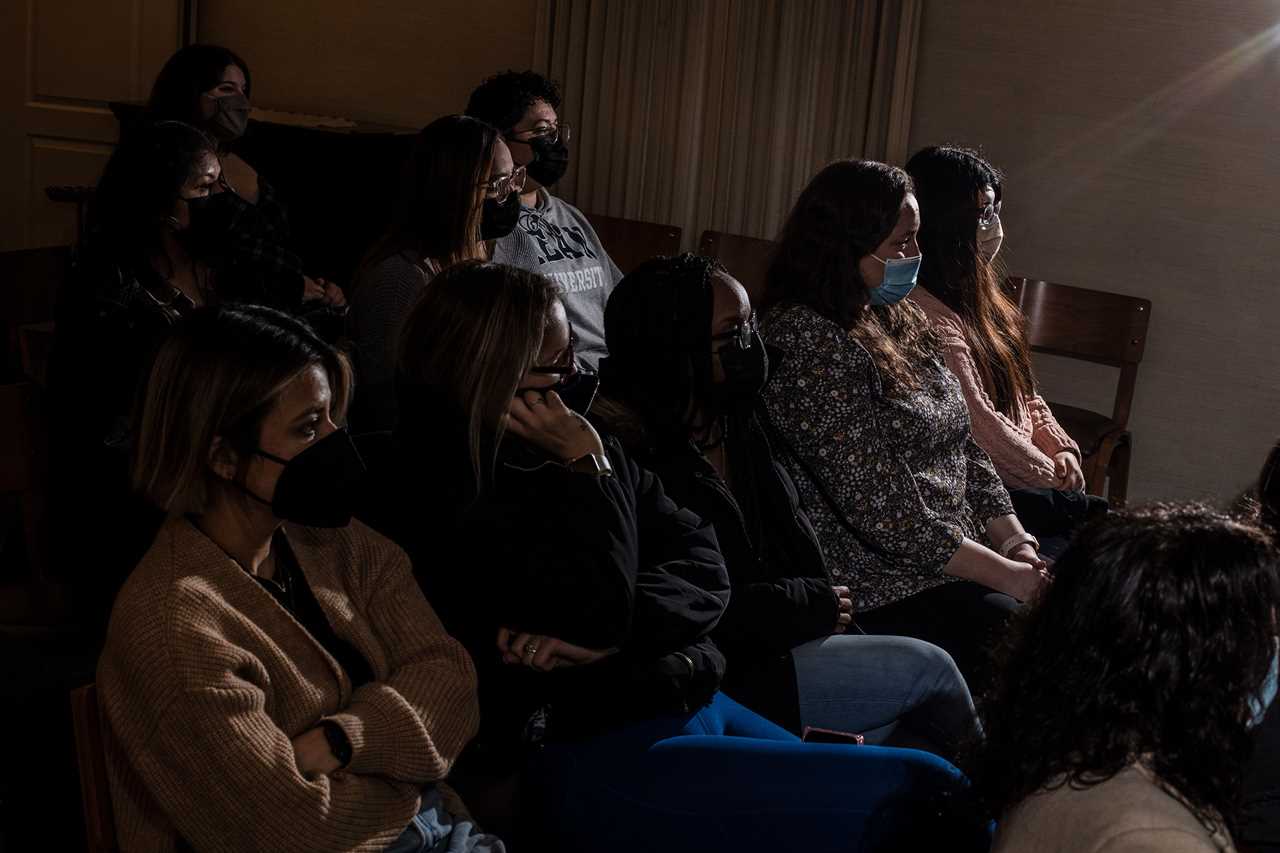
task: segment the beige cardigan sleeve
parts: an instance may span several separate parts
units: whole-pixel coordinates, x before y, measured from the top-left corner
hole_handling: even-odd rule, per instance
[[[464,746],[477,733],[479,714],[474,665],[462,645],[448,634],[420,590],[405,553],[379,537],[363,542],[364,553],[357,552],[356,561],[373,567],[365,613],[385,649],[392,650],[385,675],[356,689],[348,706],[329,718],[341,725],[353,746],[353,758],[346,769],[351,773],[376,774],[420,785],[444,778]]]
[[[197,850],[231,853],[259,850],[303,853],[307,851],[383,851],[405,828],[388,824],[387,813],[401,811],[404,798],[417,792],[376,777],[351,773],[308,779],[297,770],[291,739],[268,715],[262,689],[235,674],[235,669],[260,667],[256,658],[224,640],[205,637],[200,655],[157,655],[125,670],[111,666],[98,672],[102,693],[119,696],[168,695],[163,707],[118,707],[115,713],[149,718],[150,735],[142,738],[139,726],[113,723],[121,753],[147,793],[181,835]],[[216,679],[190,678],[207,667],[221,672]],[[144,691],[131,682],[143,679],[153,682]],[[214,682],[208,686],[192,686],[196,679]]]

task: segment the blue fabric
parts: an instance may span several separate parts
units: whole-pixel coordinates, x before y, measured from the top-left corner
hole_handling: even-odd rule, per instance
[[[986,850],[990,842],[989,826],[939,817],[968,785],[958,770],[939,757],[913,749],[806,743],[719,693],[709,705],[691,714],[653,719],[582,741],[547,745],[535,765],[528,787],[535,799],[549,850],[674,853],[716,851],[872,851],[944,849],[960,852]]]
[[[947,757],[955,755],[959,747],[981,733],[970,691],[950,655],[938,646],[914,638],[841,633],[816,640],[793,649],[801,725],[864,734],[867,744],[920,747]]]
[[[419,810],[399,838],[386,849],[386,853],[505,853],[505,844],[493,836],[478,832],[469,818],[456,816],[449,812],[442,796],[435,785],[423,789]]]

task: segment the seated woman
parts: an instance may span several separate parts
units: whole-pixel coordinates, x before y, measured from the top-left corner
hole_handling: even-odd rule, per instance
[[[987,641],[1018,603],[1033,597],[1047,580],[1036,539],[1023,530],[989,458],[973,440],[960,386],[944,365],[925,315],[904,298],[912,289],[921,260],[916,238],[920,217],[909,177],[901,169],[868,161],[840,161],[823,168],[802,193],[788,219],[766,277],[764,338],[782,353],[775,377],[762,392],[768,416],[776,430],[783,457],[814,523],[836,583],[849,585],[858,623],[869,632],[912,636],[932,642],[949,651],[973,688]]]
[[[103,172],[89,210],[85,239],[68,282],[59,294],[55,342],[49,368],[50,443],[54,565],[85,593],[85,619],[97,630],[104,627],[117,588],[148,547],[161,518],[130,494],[128,472],[135,398],[144,381],[155,352],[176,321],[197,307],[220,301],[221,282],[190,240],[191,208],[207,197],[221,174],[213,143],[203,132],[177,121],[139,127],[114,151]],[[62,535],[56,526],[74,520],[75,535]]]
[[[420,580],[449,630],[462,640],[476,661],[480,680],[482,728],[468,762],[473,776],[495,777],[528,762],[526,813],[541,822],[556,851],[709,850],[854,850],[870,831],[899,829],[937,794],[960,788],[959,776],[943,760],[915,750],[807,744],[717,692],[725,660],[710,638],[729,596],[729,582],[711,525],[671,501],[655,476],[637,465],[617,441],[600,436],[584,417],[594,394],[596,378],[577,367],[571,333],[557,287],[547,278],[514,267],[463,261],[437,275],[406,321],[400,340],[401,418],[397,427],[399,454],[380,479],[380,523],[418,559]],[[981,828],[947,827],[962,850],[988,842]]]
[[[1261,530],[1202,508],[1167,506],[1101,519],[1081,529],[1055,567],[1053,584],[1019,622],[1004,652],[998,688],[985,706],[988,740],[975,758],[975,779],[993,814],[1000,816],[995,852],[1158,851],[1162,853],[1230,851],[1244,767],[1251,749],[1249,729],[1258,724],[1275,696],[1277,672],[1276,612],[1280,602],[1277,554]]]
[[[285,208],[272,186],[233,150],[248,127],[252,79],[246,62],[226,47],[198,44],[182,48],[167,61],[154,83],[147,112],[151,121],[174,120],[190,123],[206,131],[216,142],[223,172],[209,201],[198,210],[192,232],[218,260],[218,265],[231,274],[238,285],[252,290],[230,294],[242,299],[272,305],[294,313],[327,309],[329,313],[344,311],[346,302],[341,288],[331,282],[305,275],[303,260],[290,249],[291,235]]]
[[[358,276],[349,322],[361,384],[352,421],[361,432],[392,429],[396,416],[394,380],[396,340],[402,322],[428,282],[445,266],[465,259],[487,259],[487,242],[510,234],[520,213],[519,194],[524,184],[524,167],[514,168],[510,152],[495,129],[476,119],[456,114],[435,120],[419,133],[400,182],[400,200],[388,231],[369,253]]]
[[[1063,538],[1075,524],[1104,505],[1100,499],[1087,500],[1079,446],[1057,422],[1047,403],[1037,395],[1022,312],[1003,290],[1004,270],[997,257],[1003,238],[1000,210],[1002,187],[1000,173],[974,152],[956,147],[930,147],[917,152],[904,167],[913,180],[921,217],[920,244],[926,248],[912,300],[926,313],[941,344],[945,363],[961,384],[969,412],[973,438],[990,457],[1000,477],[1009,488],[1020,519],[1035,535]]]
[[[948,654],[935,646],[912,638],[862,635],[853,623],[849,587],[833,584],[820,544],[799,503],[794,483],[776,459],[756,411],[770,366],[745,289],[711,257],[687,255],[649,260],[624,278],[611,296],[604,319],[609,356],[600,362],[603,396],[592,411],[640,463],[658,475],[671,499],[714,524],[731,580],[730,602],[713,636],[729,661],[724,691],[778,723],[797,732],[806,727],[863,733],[871,743],[922,743],[946,756],[976,733],[976,718],[968,689]]]
[[[122,850],[171,849],[183,843],[196,850],[352,851],[503,850],[501,842],[476,832],[457,799],[441,782],[478,723],[474,669],[463,648],[447,635],[415,583],[408,559],[399,548],[351,519],[350,505],[363,465],[341,423],[351,383],[346,360],[299,321],[262,306],[196,310],[173,334],[158,354],[147,388],[133,470],[134,486],[170,516],[116,601],[97,680],[104,722],[115,821]]]

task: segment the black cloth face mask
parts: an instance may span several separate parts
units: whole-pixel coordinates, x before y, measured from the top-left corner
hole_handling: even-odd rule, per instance
[[[251,108],[248,98],[241,94],[234,94],[214,98],[214,113],[206,122],[208,129],[222,142],[229,143],[243,136],[246,132]]]
[[[352,520],[359,484],[367,469],[347,431],[344,427],[335,431],[287,461],[257,448],[253,453],[283,466],[272,499],[268,501],[241,484],[235,483],[245,494],[269,507],[277,518],[310,527],[333,528],[346,526]]]
[[[717,405],[723,409],[752,405],[768,380],[769,365],[768,356],[762,339],[758,331],[752,331],[750,337],[750,346],[744,349],[738,343],[731,343],[717,351],[724,374],[724,381],[710,384],[708,391]]]
[[[570,159],[568,147],[563,140],[557,139],[554,143],[544,136],[531,139],[526,142],[535,154],[535,159],[526,166],[526,174],[545,187],[553,186],[563,177],[569,165]]]
[[[229,236],[246,202],[233,192],[226,191],[219,193],[211,193],[207,196],[185,199],[189,214],[188,228],[175,230],[175,236],[187,251],[194,257],[207,260],[219,254],[225,246]]]
[[[500,203],[495,199],[489,198],[484,199],[480,230],[480,239],[485,240],[496,240],[507,236],[514,230],[518,222],[521,206],[517,195],[513,192],[504,202]]]
[[[579,368],[552,386],[537,388],[529,387],[517,389],[516,396],[521,397],[529,391],[541,394],[554,390],[568,409],[584,416],[588,413],[596,397],[599,386],[599,377],[595,372]]]

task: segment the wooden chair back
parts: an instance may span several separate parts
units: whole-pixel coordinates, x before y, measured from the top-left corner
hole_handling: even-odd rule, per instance
[[[80,775],[86,833],[86,848],[89,853],[115,853],[118,849],[108,778],[105,747],[95,685],[91,683],[72,691],[71,696],[73,730]]]
[[[587,217],[609,255],[624,275],[632,271],[642,262],[656,256],[671,256],[679,253],[683,230],[677,226],[607,216],[599,214],[587,214]]]
[[[753,305],[758,305],[763,296],[768,267],[777,245],[774,241],[708,230],[703,232],[699,248],[700,253],[718,259],[732,276],[742,283],[748,292]]]
[[[1147,299],[1023,278],[1009,278],[1008,285],[1017,295],[1019,304],[1027,320],[1029,342],[1034,351],[1117,367],[1120,371],[1111,419],[1120,429],[1127,429],[1136,380],[1137,368],[1143,358],[1152,305]]]

